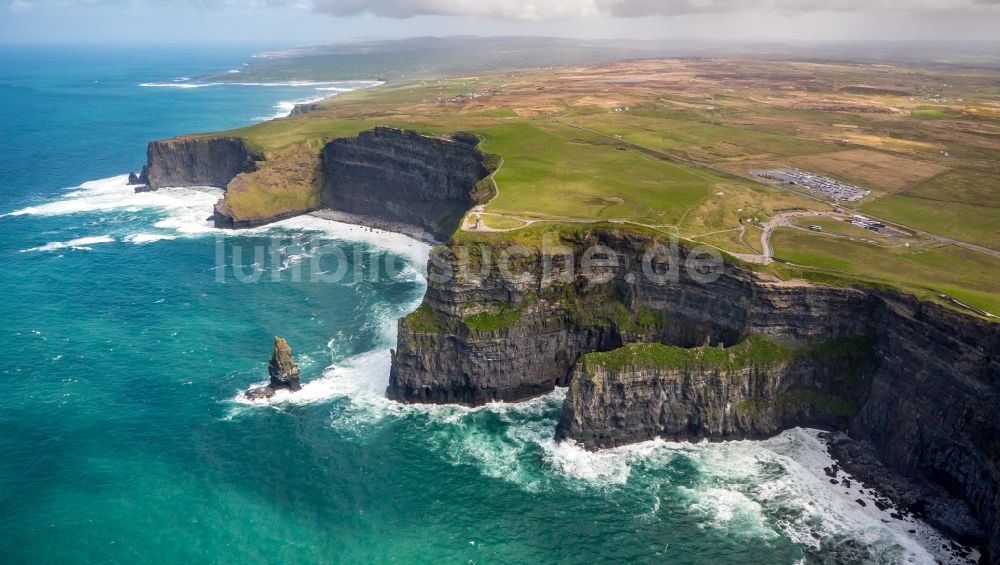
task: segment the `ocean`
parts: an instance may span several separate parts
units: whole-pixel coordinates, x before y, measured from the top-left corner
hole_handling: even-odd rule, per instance
[[[191,76],[243,67],[255,48],[229,45],[173,47],[0,47],[0,350],[0,563],[234,563],[261,562],[330,563],[588,563],[593,562],[732,563],[930,562],[942,542],[921,523],[888,520],[888,513],[854,501],[867,495],[831,483],[821,470],[830,463],[814,430],[793,430],[765,442],[678,444],[657,441],[595,454],[552,440],[564,390],[521,404],[495,404],[480,408],[404,406],[383,399],[396,320],[420,304],[428,246],[401,236],[305,217],[257,229],[222,233],[206,221],[221,190],[181,188],[134,195],[124,176],[142,166],[147,141],[183,133],[233,128],[281,115],[294,103],[365,85],[352,83],[241,85],[201,84]],[[275,335],[287,338],[302,372],[303,390],[269,403],[245,403],[238,393],[267,379],[267,363]],[[310,282],[293,268],[318,259],[294,246],[300,238],[335,246],[351,259],[338,282]],[[265,257],[267,276],[242,283],[236,269],[249,269],[253,250],[276,244],[287,253],[276,262]],[[402,274],[391,278],[371,265],[389,263]]]

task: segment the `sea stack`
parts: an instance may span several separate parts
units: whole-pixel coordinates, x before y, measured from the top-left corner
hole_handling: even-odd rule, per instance
[[[268,368],[270,379],[269,385],[249,390],[246,394],[247,399],[255,400],[271,397],[279,390],[297,391],[301,389],[300,380],[300,369],[292,360],[291,350],[285,339],[279,337],[275,337],[273,354],[270,360]]]

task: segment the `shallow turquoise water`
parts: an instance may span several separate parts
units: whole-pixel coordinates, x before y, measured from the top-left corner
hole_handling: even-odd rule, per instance
[[[413,241],[315,220],[295,220],[257,231],[221,233],[205,227],[217,191],[171,190],[136,196],[115,176],[140,167],[146,140],[189,131],[235,127],[275,113],[278,102],[315,97],[314,86],[167,88],[137,86],[239,66],[251,51],[242,47],[171,49],[28,49],[0,51],[0,214],[0,247],[0,380],[0,563],[89,562],[570,562],[768,563],[925,560],[922,549],[839,497],[814,473],[822,456],[812,435],[798,430],[766,443],[679,445],[655,443],[595,455],[551,441],[562,393],[518,405],[495,405],[480,409],[400,406],[382,399],[396,319],[416,306],[423,292],[422,263],[427,248]],[[250,254],[234,260],[233,249],[249,250],[278,238],[285,247],[296,234],[338,245],[352,261],[341,283],[291,282],[295,261],[310,265],[310,257],[284,258],[278,281],[236,282],[233,265],[250,265]],[[239,403],[237,392],[264,379],[273,335],[287,337],[303,370],[304,391],[273,406]],[[371,259],[407,268],[399,280],[369,276]]]

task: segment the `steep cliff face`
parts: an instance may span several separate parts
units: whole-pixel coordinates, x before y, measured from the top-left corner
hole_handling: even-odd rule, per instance
[[[881,362],[869,395],[851,426],[853,434],[871,443],[887,465],[911,475],[926,477],[967,501],[987,530],[989,555],[995,563],[1000,562],[1000,417],[997,413],[1000,401],[1000,325],[981,321],[908,297],[894,296],[883,299],[883,306],[877,314],[880,337],[876,349]]]
[[[275,150],[265,157],[239,138],[183,138],[152,142],[147,148],[148,160],[138,180],[137,192],[171,186],[213,186],[227,188],[224,198],[216,205],[212,216],[216,227],[231,228],[253,227],[326,207],[333,219],[403,232],[432,242],[447,239],[470,208],[493,194],[489,157],[478,150],[478,138],[460,134],[445,139],[392,128],[379,127],[352,138],[333,139],[319,153],[307,143]]]
[[[147,146],[147,163],[143,168],[139,181],[151,189],[185,186],[211,186],[223,188],[240,173],[255,170],[257,161],[263,160],[264,156],[250,149],[244,141],[238,138],[179,138],[152,142]]]
[[[475,256],[483,242],[455,241],[435,252],[426,299],[418,310],[400,322],[387,396],[406,402],[456,402],[473,405],[495,400],[515,400],[545,392],[560,384],[570,384],[557,435],[595,449],[661,437],[688,440],[763,437],[800,424],[843,429],[872,446],[891,470],[937,484],[968,504],[987,530],[989,555],[1000,560],[1000,418],[995,414],[1000,402],[1000,326],[896,293],[779,281],[730,263],[677,271],[676,276],[652,281],[648,273],[670,273],[668,261],[642,269],[643,258],[656,242],[653,237],[611,228],[583,229],[558,241],[572,256],[554,255],[546,274],[546,260],[535,251],[523,253],[510,270],[527,276],[502,277],[493,261],[462,269],[464,248]],[[792,354],[772,364],[751,361],[720,366],[692,363],[666,368],[653,363],[607,364],[593,352],[620,354],[640,342],[667,344],[692,356],[726,344],[725,356],[754,339],[765,339]],[[583,249],[599,245],[615,251],[617,263],[597,270],[598,279],[581,279]],[[684,266],[694,255],[682,247],[672,262]],[[703,274],[718,275],[705,284]]]
[[[867,395],[875,362],[868,338],[815,341],[806,346],[789,348],[753,334],[739,344],[730,348],[706,347],[687,349],[656,344],[632,344],[611,352],[587,354],[576,364],[556,438],[573,439],[591,450],[660,438],[679,440],[766,438],[793,426],[845,427]]]
[[[327,144],[322,152],[323,200],[326,206],[345,214],[345,218],[371,225],[407,226],[417,235],[426,234],[426,238],[442,241],[454,232],[465,213],[480,199],[486,196],[477,184],[490,174],[484,163],[484,155],[476,148],[478,138],[460,135],[449,138],[428,137],[414,132],[382,127],[360,133],[357,137],[336,139]]]
[[[873,296],[859,291],[780,282],[728,264],[718,267],[718,278],[710,284],[697,283],[694,270],[679,268],[676,277],[664,270],[661,280],[648,277],[643,270],[643,256],[657,242],[650,237],[621,230],[595,229],[579,235],[577,241],[556,241],[572,254],[572,261],[554,256],[548,278],[542,278],[544,258],[536,254],[522,259],[519,272],[530,273],[527,277],[500,277],[495,263],[486,272],[462,273],[460,246],[442,249],[440,259],[432,262],[429,268],[454,272],[453,278],[432,275],[424,305],[415,314],[401,321],[388,392],[389,397],[408,402],[459,402],[473,405],[495,400],[512,401],[551,390],[555,385],[568,383],[575,363],[585,353],[610,350],[634,341],[655,341],[689,348],[706,343],[735,344],[751,332],[782,341],[799,341],[868,335],[870,320],[866,313],[874,305]],[[600,245],[616,251],[618,265],[598,272],[605,280],[593,283],[570,274],[583,272],[583,249]],[[675,263],[685,265],[690,257],[686,249],[678,248]]]

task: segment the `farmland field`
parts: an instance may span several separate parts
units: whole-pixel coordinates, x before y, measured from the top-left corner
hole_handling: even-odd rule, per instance
[[[995,256],[950,246],[929,246],[934,234],[1000,251],[1000,90],[989,74],[953,69],[934,79],[906,67],[850,65],[754,60],[678,60],[670,59],[490,73],[393,82],[380,87],[353,92],[319,103],[319,110],[230,132],[268,153],[269,165],[229,199],[249,209],[269,203],[310,203],[317,188],[306,173],[317,164],[324,141],[384,125],[440,136],[466,131],[482,138],[481,149],[503,157],[503,166],[495,175],[499,195],[485,205],[481,221],[487,228],[520,231],[527,218],[549,223],[615,221],[657,228],[657,232],[694,240],[734,254],[761,254],[760,227],[777,214],[793,211],[830,213],[836,203],[797,187],[764,185],[752,172],[767,167],[796,167],[874,191],[859,204],[864,213],[906,226],[907,238],[885,237],[846,225],[820,224],[846,238],[781,228],[772,241],[777,256],[807,268],[835,269],[846,277],[860,277],[911,289],[932,289],[997,309],[986,281],[1000,280],[1000,267]],[[969,111],[936,102],[946,78],[953,99],[962,98]],[[300,171],[279,182],[267,170]]]

